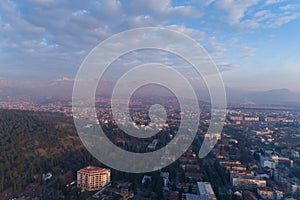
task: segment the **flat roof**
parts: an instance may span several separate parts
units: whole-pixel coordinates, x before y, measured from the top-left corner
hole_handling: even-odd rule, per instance
[[[94,166],[88,166],[84,168],[79,170],[78,172],[85,173],[96,173],[103,172],[107,171],[107,169]]]
[[[206,182],[197,182],[197,184],[200,195],[208,195],[206,194],[210,195],[214,195],[214,192],[212,188],[210,183]]]

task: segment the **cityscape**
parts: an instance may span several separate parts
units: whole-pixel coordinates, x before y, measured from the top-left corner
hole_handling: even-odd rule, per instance
[[[300,200],[300,36],[300,0],[70,0],[1,0],[0,5],[0,200]]]
[[[7,180],[3,179],[1,196],[13,198],[14,194],[20,199],[45,199],[49,198],[66,199],[84,198],[89,199],[290,199],[299,197],[300,191],[299,173],[300,169],[300,133],[300,112],[298,108],[287,107],[255,106],[251,105],[233,106],[228,107],[227,114],[222,133],[217,143],[207,157],[200,159],[197,155],[206,133],[210,120],[209,104],[202,102],[200,124],[196,137],[188,150],[177,160],[171,165],[158,171],[144,174],[137,174],[125,175],[104,165],[92,158],[71,167],[63,167],[64,161],[50,164],[41,169],[40,174],[35,174],[38,178],[29,184],[22,185],[12,188]],[[172,119],[168,120],[160,133],[152,137],[139,140],[135,138],[128,137],[117,128],[109,110],[109,98],[98,98],[99,107],[97,110],[99,118],[99,125],[106,129],[112,142],[126,150],[141,152],[155,151],[169,142],[176,133],[176,118],[176,109],[172,108],[170,112],[174,114]],[[60,117],[71,118],[70,102],[53,102],[48,105],[31,105],[27,102],[18,103],[18,107],[3,107],[8,104],[2,103],[2,109],[12,112],[19,111],[33,113],[52,113]],[[149,106],[150,98],[140,98],[133,101],[135,120],[137,124],[148,124],[146,111]],[[166,105],[176,104],[176,99],[159,97],[161,104]],[[84,148],[77,137],[72,136],[73,141],[78,151]],[[19,174],[19,181],[23,179],[24,174]],[[48,158],[47,153],[43,153],[43,157]],[[9,160],[14,164],[15,160]]]

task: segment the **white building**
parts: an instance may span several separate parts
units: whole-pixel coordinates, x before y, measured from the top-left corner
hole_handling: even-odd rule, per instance
[[[207,200],[216,200],[216,197],[214,192],[210,183],[206,182],[197,182],[198,193],[200,197],[200,199]]]
[[[160,175],[163,179],[164,183],[164,187],[167,187],[169,183],[169,172],[160,172]]]
[[[298,151],[293,150],[291,153],[292,158],[299,158],[300,156]]]
[[[263,157],[261,157],[260,162],[261,166],[264,167],[268,167],[272,169],[275,169],[276,165],[275,161],[274,160]]]
[[[251,116],[245,116],[244,119],[246,121],[259,121],[259,117]]]
[[[197,182],[197,193],[199,194],[190,194],[188,193],[184,194],[182,199],[185,200],[217,200],[214,192],[210,183],[206,182]]]

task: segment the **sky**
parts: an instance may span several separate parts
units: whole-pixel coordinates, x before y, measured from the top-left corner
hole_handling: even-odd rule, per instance
[[[2,0],[0,4],[0,84],[21,84],[47,80],[51,82],[65,82],[73,80],[80,65],[91,50],[102,41],[114,34],[133,28],[152,26],[166,27],[188,35],[194,39],[207,50],[220,70],[226,87],[248,90],[266,90],[284,88],[300,93],[300,55],[300,2],[296,0],[161,0],[98,0],[25,0]]]

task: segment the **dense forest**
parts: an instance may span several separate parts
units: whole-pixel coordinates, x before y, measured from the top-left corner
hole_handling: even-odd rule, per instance
[[[76,132],[72,118],[60,114],[29,111],[11,110],[0,110],[0,200],[30,194],[43,199],[58,199],[61,194],[67,199],[79,199],[83,198],[79,193],[77,188],[71,190],[67,186],[76,179],[76,171],[87,165],[95,165],[105,167],[88,152],[82,144],[80,139]],[[141,180],[144,174],[132,174],[120,172],[112,169],[112,180],[118,180],[129,181],[133,184],[131,189],[136,190],[138,185],[141,187]],[[153,178],[153,182],[147,186],[157,192],[157,195],[162,196],[162,179],[158,172],[149,173]],[[48,181],[43,181],[43,175],[49,172],[54,176]]]
[[[27,191],[30,184],[43,185],[42,174],[50,172],[55,176],[52,177],[58,177],[68,172],[74,177],[76,170],[90,162],[91,157],[83,147],[81,142],[75,131],[72,119],[58,114],[48,113],[44,113],[29,111],[0,110],[0,172],[0,195],[9,194],[13,195]]]

